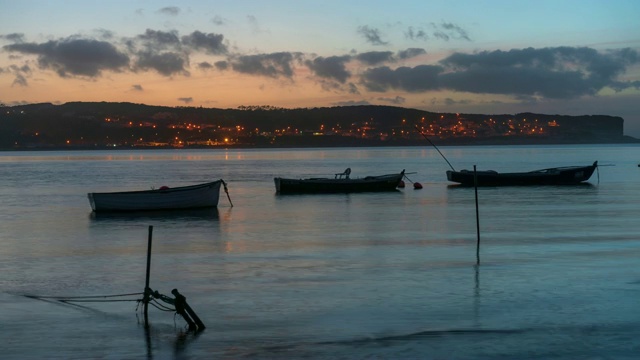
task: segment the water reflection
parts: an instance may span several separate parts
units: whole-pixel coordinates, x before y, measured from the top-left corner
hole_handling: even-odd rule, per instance
[[[144,324],[143,326],[146,351],[146,359],[154,359],[154,354],[153,349],[163,348],[163,342],[166,337],[163,330],[152,326],[148,324]],[[174,329],[175,333],[175,340],[173,343],[173,351],[175,358],[179,358],[184,355],[183,353],[187,350],[189,345],[199,337],[202,331],[186,331],[182,329]]]
[[[134,221],[151,220],[160,221],[165,220],[169,221],[184,220],[218,221],[220,218],[219,208],[208,208],[206,209],[172,210],[160,211],[146,211],[124,212],[92,212],[89,214],[89,218],[94,221]]]

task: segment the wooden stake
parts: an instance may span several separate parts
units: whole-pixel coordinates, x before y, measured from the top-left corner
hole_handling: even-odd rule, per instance
[[[479,266],[480,260],[479,254],[480,248],[480,233],[479,216],[478,195],[478,183],[477,176],[476,165],[474,165],[474,177],[475,197],[476,217],[477,239],[477,249],[476,251],[477,263]]]
[[[151,290],[149,286],[150,282],[150,266],[151,260],[152,238],[153,226],[149,226],[148,231],[148,249],[147,253],[146,274],[145,285],[143,301],[144,303],[144,311],[145,325],[148,325],[148,304],[150,300],[150,292]]]

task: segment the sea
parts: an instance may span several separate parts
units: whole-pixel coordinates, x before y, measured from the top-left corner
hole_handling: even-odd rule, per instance
[[[345,148],[51,151],[0,151],[0,359],[636,359],[640,357],[640,145],[626,145],[474,146]],[[94,214],[86,193],[174,187],[218,180],[227,182],[228,196],[222,189],[217,210],[132,214]],[[589,165],[598,160],[599,167],[586,185],[467,188],[448,183],[445,172],[450,169],[527,171],[560,166]],[[315,195],[278,195],[275,190],[273,177],[332,177],[350,167],[352,178],[406,171],[406,187],[395,192]],[[149,264],[149,288],[171,299],[176,288],[206,327],[203,331],[189,331],[185,320],[162,301],[152,302],[145,320],[141,300]]]

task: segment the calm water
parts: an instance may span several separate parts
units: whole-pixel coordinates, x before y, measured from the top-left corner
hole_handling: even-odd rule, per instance
[[[0,152],[0,358],[208,359],[270,358],[346,359],[636,359],[640,348],[640,146],[511,146],[507,147],[441,147],[442,151],[456,169],[531,170],[555,166],[602,164],[588,185],[571,187],[479,188],[481,243],[481,265],[476,267],[476,229],[474,190],[448,186],[444,172],[450,167],[433,148],[411,148],[70,152]],[[195,184],[220,178],[228,182],[233,208],[222,192],[218,210],[143,216],[93,216],[85,193]],[[391,173],[406,169],[411,180],[423,183],[423,190],[406,189],[394,193],[276,196],[272,177],[331,176],[349,167],[353,177]],[[150,288],[167,295],[177,287],[208,328],[197,335],[184,333],[185,321],[171,313],[149,308],[150,328],[146,332],[136,302],[67,303],[24,296],[86,296],[137,293],[144,289],[148,228],[153,225],[153,249]]]

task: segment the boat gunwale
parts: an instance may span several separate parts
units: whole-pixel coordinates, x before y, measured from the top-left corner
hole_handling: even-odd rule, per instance
[[[204,183],[184,186],[153,189],[143,190],[122,191],[112,192],[94,192],[88,193],[94,195],[126,195],[130,194],[133,195],[137,194],[154,193],[167,193],[185,191],[193,190],[219,184],[225,182],[221,179],[215,181]]]

